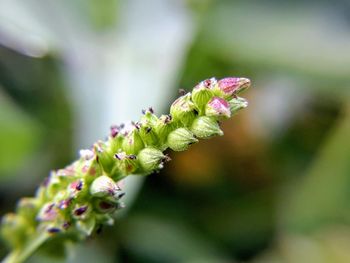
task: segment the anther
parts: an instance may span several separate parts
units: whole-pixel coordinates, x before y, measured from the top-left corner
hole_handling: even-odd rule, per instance
[[[125,197],[125,192],[122,193],[121,193],[118,195],[118,199],[121,199],[124,195]]]
[[[128,155],[128,158],[131,160],[135,160],[137,158],[136,155],[135,155],[131,154],[133,155]]]
[[[62,226],[64,229],[68,229],[71,225],[71,223],[67,221],[63,223]]]
[[[48,231],[48,232],[53,234],[54,233],[59,233],[61,230],[58,228],[52,227],[46,230]]]
[[[88,207],[87,206],[83,206],[79,208],[77,208],[74,212],[74,213],[76,216],[80,216],[85,213]]]

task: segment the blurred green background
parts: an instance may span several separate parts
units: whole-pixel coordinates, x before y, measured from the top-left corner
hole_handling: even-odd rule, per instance
[[[250,262],[254,263],[285,262],[350,262],[350,41],[350,5],[348,1],[309,1],[147,0],[88,0],[0,0],[0,215],[13,210],[19,197],[33,195],[36,185],[53,169],[61,168],[75,159],[79,148],[88,148],[93,142],[106,136],[110,125],[131,119],[137,120],[143,108],[153,105],[158,115],[165,113],[180,87],[189,90],[201,80],[211,77],[241,76],[251,78],[254,87],[243,95],[249,100],[250,106],[222,126],[226,136],[202,142],[181,153],[170,153],[172,160],[161,172],[143,179],[131,178],[126,184],[128,208],[119,215],[116,225],[80,245],[70,247],[64,259],[55,253],[36,253],[29,262]],[[6,247],[0,245],[0,258],[6,254]]]

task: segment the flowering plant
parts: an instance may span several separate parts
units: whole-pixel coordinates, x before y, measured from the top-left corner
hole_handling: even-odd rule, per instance
[[[165,163],[171,159],[163,152],[168,148],[177,151],[184,151],[200,139],[204,139],[223,134],[218,122],[229,118],[241,109],[247,107],[247,101],[237,95],[250,86],[250,81],[245,78],[225,78],[218,81],[214,78],[201,81],[193,90],[180,96],[170,107],[170,114],[157,117],[154,113],[152,108],[143,111],[143,115],[139,121],[131,123],[128,127],[121,125],[111,127],[110,135],[106,141],[99,141],[94,144],[91,149],[81,150],[79,159],[66,167],[52,172],[38,188],[34,197],[21,199],[18,203],[16,212],[5,215],[2,220],[1,231],[2,236],[9,246],[12,252],[4,259],[4,263],[19,263],[24,261],[38,248],[45,242],[58,237],[64,240],[79,241],[98,231],[105,225],[112,225],[114,221],[113,214],[124,206],[121,200],[124,195],[119,181],[131,174],[138,175],[148,175],[162,168]]]

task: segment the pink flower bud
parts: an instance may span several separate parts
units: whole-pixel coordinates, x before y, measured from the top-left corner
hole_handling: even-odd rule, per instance
[[[237,94],[242,91],[246,89],[250,86],[250,80],[246,78],[241,78],[231,77],[227,77],[229,78],[225,78],[218,81],[218,88],[226,95],[231,96]]]
[[[231,115],[230,107],[229,103],[225,100],[219,97],[213,97],[208,103],[206,107],[206,111],[205,112],[207,116],[222,117],[224,117],[229,118]]]

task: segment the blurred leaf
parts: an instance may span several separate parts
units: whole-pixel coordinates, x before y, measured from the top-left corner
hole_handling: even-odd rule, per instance
[[[206,241],[197,233],[187,226],[179,224],[179,222],[162,220],[162,219],[149,216],[139,216],[128,219],[127,231],[125,232],[126,248],[131,251],[133,256],[142,258],[142,261],[135,261],[138,262],[195,262],[196,259],[199,262],[204,262],[201,260],[208,260],[208,262],[224,262],[224,257],[210,242]]]
[[[350,56],[348,50],[350,46],[350,41],[348,28],[342,24],[341,19],[326,6],[319,5],[317,6],[301,4],[282,4],[261,2],[233,1],[217,1],[204,16],[199,35],[193,52],[202,54],[195,57],[196,68],[189,71],[200,71],[199,69],[207,70],[208,63],[203,64],[203,52],[215,62],[222,61],[223,64],[241,65],[236,68],[231,66],[231,71],[235,70],[238,74],[247,69],[255,67],[254,72],[280,72],[284,74],[307,77],[310,81],[319,82],[318,89],[335,90],[345,93],[349,92],[346,84],[349,79],[348,69],[350,65]],[[224,73],[220,69],[219,74]],[[214,70],[213,74],[217,74]]]
[[[298,183],[290,194],[286,205],[283,206],[283,220],[289,230],[305,231],[314,230],[329,223],[342,222],[350,223],[349,203],[350,193],[349,189],[350,181],[350,142],[349,138],[350,130],[350,111],[348,109],[344,117],[340,119],[338,124],[334,131],[329,134],[329,138],[325,144],[304,178]]]
[[[40,134],[40,130],[38,124],[22,111],[7,97],[2,94],[0,89],[0,167],[0,175],[2,176],[16,172],[20,168],[20,164],[23,164],[25,160],[32,155],[35,150],[37,150]]]
[[[274,248],[266,252],[253,261],[255,263],[308,263],[312,262],[323,263],[346,263],[350,261],[350,252],[348,248],[348,245],[350,241],[350,232],[348,227],[340,226],[336,226],[318,232],[312,235],[291,234],[283,235]]]

